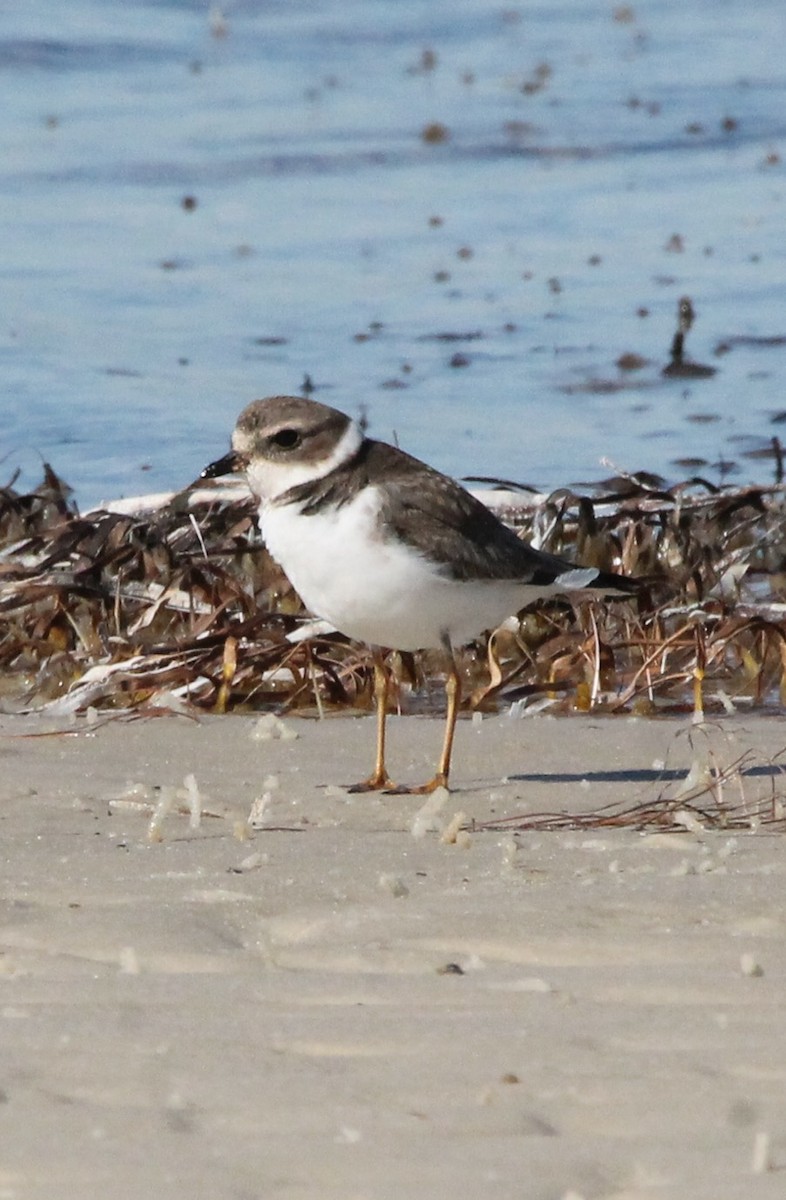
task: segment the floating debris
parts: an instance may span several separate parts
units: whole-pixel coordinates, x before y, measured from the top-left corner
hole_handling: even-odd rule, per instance
[[[662,369],[662,375],[671,378],[687,379],[710,378],[716,374],[717,368],[693,362],[685,358],[685,340],[694,322],[695,312],[690,298],[686,296],[678,301],[678,327],[673,338],[670,351],[670,362]]]
[[[435,145],[447,142],[450,138],[450,131],[448,127],[439,122],[433,122],[426,125],[421,132],[421,139],[427,144]]]

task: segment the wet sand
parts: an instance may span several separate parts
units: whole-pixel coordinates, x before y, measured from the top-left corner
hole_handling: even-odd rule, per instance
[[[367,771],[374,737],[371,719],[288,720],[294,740],[254,741],[252,718],[159,718],[42,737],[44,718],[0,718],[0,812],[4,848],[0,1026],[2,1040],[0,1196],[10,1198],[167,1196],[355,1200],[458,1197],[743,1200],[782,1197],[786,1175],[786,960],[783,835],[700,832],[645,835],[631,830],[473,835],[454,844],[413,825],[422,797],[347,796],[337,785]],[[543,810],[585,811],[610,801],[654,799],[664,787],[659,768],[687,769],[692,755],[685,725],[671,721],[501,716],[460,723],[454,789],[437,818],[447,824],[458,810],[477,820]],[[728,718],[708,733],[719,761],[753,748],[763,771],[741,781],[750,801],[779,785],[765,767],[782,748],[783,725],[775,719]],[[427,776],[442,730],[434,718],[391,721],[391,769],[407,781]],[[174,810],[149,840],[150,804],[193,774],[203,811],[199,827]],[[266,790],[265,829],[242,833],[246,816]]]

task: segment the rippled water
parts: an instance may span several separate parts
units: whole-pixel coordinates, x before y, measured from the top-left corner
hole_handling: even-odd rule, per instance
[[[74,486],[79,502],[181,486],[224,447],[238,410],[253,396],[299,389],[308,373],[321,400],[368,414],[372,429],[457,475],[494,474],[547,487],[608,475],[603,459],[680,478],[692,470],[674,461],[694,457],[702,474],[718,479],[720,460],[734,462],[738,478],[769,478],[773,465],[744,455],[767,448],[786,404],[785,206],[786,10],[782,0],[661,0],[625,6],[583,0],[498,6],[478,0],[294,0],[226,3],[224,25],[203,3],[120,0],[33,1],[4,9],[0,31],[0,219],[2,226],[0,353],[3,375],[2,481],[21,466],[24,482],[36,482],[43,456]],[[712,378],[689,380],[662,377],[681,295],[691,296],[698,317],[687,341],[688,356],[718,368]],[[616,366],[626,352],[648,360],[635,372]],[[442,126],[443,140],[423,137],[429,126]]]

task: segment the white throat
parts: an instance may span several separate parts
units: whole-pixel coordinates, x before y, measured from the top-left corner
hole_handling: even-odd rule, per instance
[[[330,453],[318,460],[298,459],[294,457],[284,460],[273,460],[260,456],[252,458],[248,465],[246,473],[250,489],[264,504],[271,502],[291,488],[300,484],[320,479],[353,457],[363,442],[364,434],[355,421],[350,422]]]

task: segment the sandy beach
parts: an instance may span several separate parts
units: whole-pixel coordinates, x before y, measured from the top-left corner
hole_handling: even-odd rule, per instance
[[[759,832],[477,832],[446,843],[439,832],[459,811],[474,822],[540,811],[580,811],[656,797],[689,766],[698,743],[728,763],[750,749],[759,766],[734,785],[751,801],[780,786],[771,766],[785,736],[777,719],[729,717],[690,740],[682,721],[494,716],[459,724],[454,790],[433,819],[416,821],[423,797],[349,796],[340,786],[367,771],[374,736],[372,719],[287,720],[289,739],[255,740],[255,718],[103,720],[50,735],[44,718],[1,718],[3,870],[0,1196],[4,1200],[112,1196],[124,1200],[165,1196],[355,1200],[489,1196],[533,1200],[780,1199],[786,1185],[786,962],[783,836]],[[442,731],[439,720],[413,717],[391,720],[390,763],[406,781],[427,776]],[[175,804],[150,833],[151,813],[163,795]],[[252,806],[264,828],[247,829]]]
[[[0,472],[0,1200],[782,1200],[786,1195],[786,572],[786,325],[782,314],[786,145],[783,1],[513,5],[451,0],[426,3],[74,0],[3,6],[0,207],[4,231]],[[463,656],[464,693],[481,707],[530,704],[531,713],[461,716],[448,796],[350,795],[372,766],[371,663],[362,645],[302,627],[300,604],[263,548],[248,491],[210,486],[203,468],[224,455],[239,412],[256,396],[312,395],[484,495],[499,516],[540,549],[642,580],[641,603],[543,608]],[[443,733],[444,662],[430,653],[390,664],[408,716],[389,720],[388,768],[402,785],[432,776]],[[385,604],[384,578],[335,539],[330,582]],[[675,801],[670,827],[600,825],[598,810],[663,804]],[[719,829],[686,790],[714,770],[707,805],[743,816]],[[700,687],[713,723],[690,725]],[[408,528],[379,502],[394,537]]]

